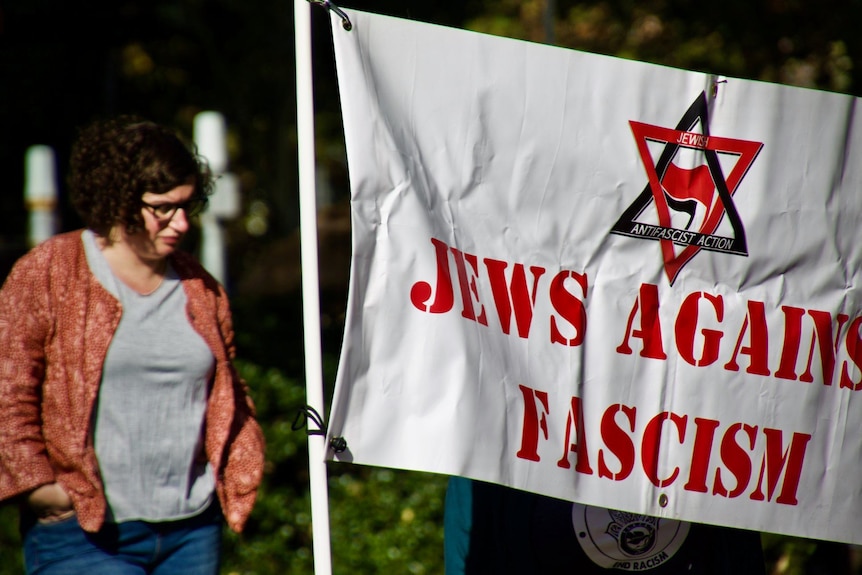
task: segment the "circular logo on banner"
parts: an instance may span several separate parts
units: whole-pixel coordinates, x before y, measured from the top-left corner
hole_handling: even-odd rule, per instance
[[[689,523],[577,504],[572,505],[572,518],[576,536],[586,555],[596,564],[604,568],[612,568],[630,571],[643,571],[658,567],[668,561],[679,551],[689,531]]]

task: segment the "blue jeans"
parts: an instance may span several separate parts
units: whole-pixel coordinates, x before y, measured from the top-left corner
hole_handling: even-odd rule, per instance
[[[55,523],[45,524],[35,522],[26,527],[23,534],[26,573],[33,575],[218,575],[221,551],[221,536],[223,520],[219,506],[216,501],[204,512],[194,517],[176,521],[156,523],[141,521],[133,521],[116,524],[106,524],[102,530],[94,534],[85,532],[74,517]]]

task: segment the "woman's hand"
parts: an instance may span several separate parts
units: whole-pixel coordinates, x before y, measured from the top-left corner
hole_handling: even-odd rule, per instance
[[[27,497],[27,503],[40,522],[49,523],[61,521],[70,517],[75,514],[72,502],[65,490],[58,483],[51,483],[39,487],[32,491]]]

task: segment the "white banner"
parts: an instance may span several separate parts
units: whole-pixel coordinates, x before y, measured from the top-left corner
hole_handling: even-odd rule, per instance
[[[662,517],[861,543],[862,491],[862,325],[860,226],[862,219],[862,120],[858,98],[697,73],[350,11],[353,32],[333,27],[352,191],[353,254],[347,327],[330,421],[330,436],[344,436],[349,449],[331,457],[357,463],[467,476],[569,500]]]

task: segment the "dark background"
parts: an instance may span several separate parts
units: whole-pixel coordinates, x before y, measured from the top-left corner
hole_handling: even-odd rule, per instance
[[[98,116],[131,112],[175,126],[190,136],[193,117],[200,110],[218,110],[226,116],[231,133],[231,170],[242,178],[244,205],[259,199],[270,209],[269,230],[264,236],[248,236],[238,224],[229,237],[241,252],[245,244],[256,250],[294,233],[297,223],[293,3],[286,0],[120,0],[112,1],[6,0],[0,3],[0,205],[4,217],[0,238],[3,251],[21,251],[27,224],[22,200],[24,151],[33,144],[48,144],[56,149],[61,177],[76,128]],[[556,1],[470,0],[465,1],[359,0],[345,3],[345,7],[517,37],[725,75],[816,87],[859,95],[862,91],[862,33],[862,3],[858,0],[760,0],[728,0],[718,3],[671,1]],[[347,182],[328,18],[323,7],[312,10],[319,162],[328,175],[336,200],[347,197]],[[237,285],[247,259],[234,253],[237,262],[229,268]],[[69,230],[80,224],[64,203],[62,227]],[[547,15],[553,15],[554,25],[549,29]]]
[[[37,143],[52,146],[57,154],[61,199],[61,231],[81,226],[65,199],[66,158],[77,128],[98,117],[130,112],[175,127],[190,138],[196,113],[215,109],[225,116],[229,130],[230,169],[241,181],[243,214],[227,225],[229,289],[246,377],[254,380],[270,444],[272,464],[254,522],[260,543],[239,545],[236,563],[272,564],[255,572],[285,573],[287,561],[308,562],[308,536],[284,530],[307,525],[302,446],[292,435],[284,401],[301,402],[303,365],[299,252],[293,21],[294,3],[286,0],[0,0],[0,279],[26,248],[26,214],[23,199],[25,150]],[[862,95],[862,0],[725,0],[718,2],[671,0],[402,0],[345,0],[344,7],[729,76]],[[350,260],[349,190],[328,15],[322,7],[312,7],[314,66],[316,153],[323,188],[332,199],[319,212],[321,315],[328,384],[340,346]],[[349,471],[333,470],[335,497],[366,501],[371,507],[333,506],[333,524],[352,542],[364,541],[377,512],[393,502],[384,500],[400,480],[403,491],[389,499],[406,502],[425,491],[429,516],[425,530],[403,531],[397,516],[387,516],[393,542],[415,541],[414,556],[425,550],[436,556],[439,538],[441,479],[396,477],[386,470]],[[847,573],[851,548],[766,537],[771,564],[809,565],[781,573]],[[373,573],[374,567],[356,570],[361,558],[393,558],[381,540],[379,547],[362,547],[342,563],[351,572]],[[192,233],[187,248],[194,251],[197,239]]]

